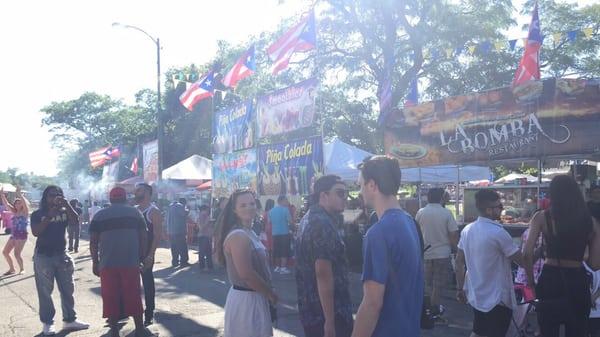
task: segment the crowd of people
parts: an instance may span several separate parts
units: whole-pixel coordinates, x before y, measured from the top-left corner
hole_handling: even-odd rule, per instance
[[[9,254],[13,251],[20,272],[25,271],[20,254],[26,241],[29,221],[36,240],[33,268],[39,301],[39,315],[44,335],[56,334],[52,293],[56,281],[60,295],[64,328],[72,330],[87,329],[90,325],[78,319],[75,309],[73,263],[69,251],[78,252],[80,225],[89,217],[90,249],[93,273],[100,278],[103,315],[110,327],[110,336],[118,336],[118,321],[133,316],[137,336],[152,336],[147,327],[153,323],[155,307],[154,259],[164,231],[170,243],[172,269],[190,266],[187,223],[194,223],[198,248],[198,267],[214,269],[214,262],[224,266],[231,285],[225,303],[224,337],[272,336],[279,296],[272,282],[272,273],[295,274],[299,319],[307,337],[419,336],[426,315],[439,319],[446,310],[441,301],[442,294],[448,287],[451,271],[455,274],[457,301],[471,305],[473,312],[472,336],[504,336],[515,321],[514,311],[518,304],[514,289],[523,291],[521,301],[531,303],[537,315],[538,335],[558,337],[560,325],[564,325],[567,336],[597,336],[600,332],[600,275],[600,187],[592,187],[587,204],[576,181],[569,176],[556,176],[550,184],[549,207],[535,211],[519,247],[500,222],[503,207],[501,196],[492,189],[482,189],[474,195],[479,218],[460,230],[451,211],[445,208],[447,194],[441,187],[428,190],[428,204],[412,216],[401,208],[397,195],[402,180],[398,162],[386,156],[375,156],[365,160],[359,168],[360,199],[366,211],[361,216],[370,226],[362,240],[362,277],[363,297],[355,317],[350,292],[350,271],[345,239],[339,230],[349,197],[349,186],[337,175],[325,175],[315,181],[306,208],[299,215],[285,196],[268,200],[263,211],[255,194],[249,190],[237,190],[220,202],[212,214],[208,204],[191,213],[184,198],[171,202],[164,215],[153,202],[153,187],[141,183],[135,189],[133,205],[127,200],[126,190],[117,187],[110,190],[108,207],[83,210],[77,200],[67,201],[59,186],[50,186],[45,189],[38,209],[28,218],[30,203],[20,192],[12,203],[0,192],[2,204],[13,212],[13,230],[3,252],[9,266],[8,276],[17,272]]]

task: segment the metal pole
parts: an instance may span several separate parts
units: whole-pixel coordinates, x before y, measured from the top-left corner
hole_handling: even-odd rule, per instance
[[[538,175],[537,194],[537,207],[540,208],[541,208],[541,200],[540,196],[541,192],[542,176],[543,164],[541,159],[538,159]]]
[[[163,159],[164,138],[164,125],[162,117],[161,100],[161,80],[160,57],[160,42],[159,38],[156,38],[157,58],[157,96],[156,109],[157,121],[158,125],[157,127],[158,163],[158,175],[157,179],[159,183],[162,181]]]
[[[455,211],[456,219],[458,219],[460,214],[460,183],[461,177],[460,173],[461,167],[459,164],[457,167],[457,179],[455,195],[456,200],[455,201]]]

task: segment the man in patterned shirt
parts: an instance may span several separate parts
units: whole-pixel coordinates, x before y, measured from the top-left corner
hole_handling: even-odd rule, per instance
[[[314,185],[313,206],[309,209],[308,222],[305,226],[299,239],[296,254],[296,276],[300,317],[306,336],[317,337],[349,337],[352,332],[353,322],[348,277],[348,266],[346,258],[344,242],[337,231],[340,213],[344,210],[348,194],[346,187],[339,176],[327,175],[318,179]]]

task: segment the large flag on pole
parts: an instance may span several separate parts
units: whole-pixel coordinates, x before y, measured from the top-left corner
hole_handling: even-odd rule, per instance
[[[193,111],[194,106],[199,102],[204,99],[213,96],[214,92],[214,71],[210,71],[207,75],[191,85],[180,97],[179,99],[183,106],[187,108],[189,111]]]
[[[138,157],[136,156],[133,160],[131,165],[129,169],[130,169],[130,171],[136,175],[138,174],[139,167],[138,166]]]
[[[392,108],[392,83],[391,72],[388,71],[378,94],[378,97],[380,112],[378,119],[378,126],[383,126],[389,112]]]
[[[118,158],[120,155],[120,151],[118,147],[107,146],[93,152],[89,153],[89,158],[92,169],[104,165],[108,161],[112,160],[114,158]]]
[[[226,74],[222,81],[224,85],[232,88],[236,86],[239,81],[251,75],[255,72],[256,68],[255,59],[255,47],[253,44],[238,60],[234,65],[230,71]]]
[[[296,52],[303,52],[315,48],[316,44],[316,33],[314,12],[312,9],[309,14],[296,25],[289,30],[280,38],[267,49],[269,58],[274,62],[272,72],[274,75],[286,68],[292,55]]]
[[[529,27],[529,32],[523,55],[515,74],[512,85],[515,86],[531,80],[540,80],[539,57],[543,39],[541,33],[537,1],[533,11],[531,23]]]
[[[409,85],[409,90],[408,94],[405,99],[404,106],[405,107],[409,107],[417,105],[419,100],[418,84],[418,80],[415,76],[411,81]]]

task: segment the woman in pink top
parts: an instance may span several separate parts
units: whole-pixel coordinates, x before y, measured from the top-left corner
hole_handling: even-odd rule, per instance
[[[17,197],[12,205],[9,201],[8,202],[3,190],[0,190],[0,199],[5,208],[12,212],[12,221],[11,236],[7,242],[3,250],[3,254],[9,266],[9,270],[2,275],[10,275],[15,274],[15,270],[13,262],[10,256],[11,251],[14,249],[14,256],[20,268],[19,273],[24,273],[23,261],[21,254],[26,241],[27,241],[27,228],[29,221],[29,202],[22,194],[20,188],[17,188]]]

